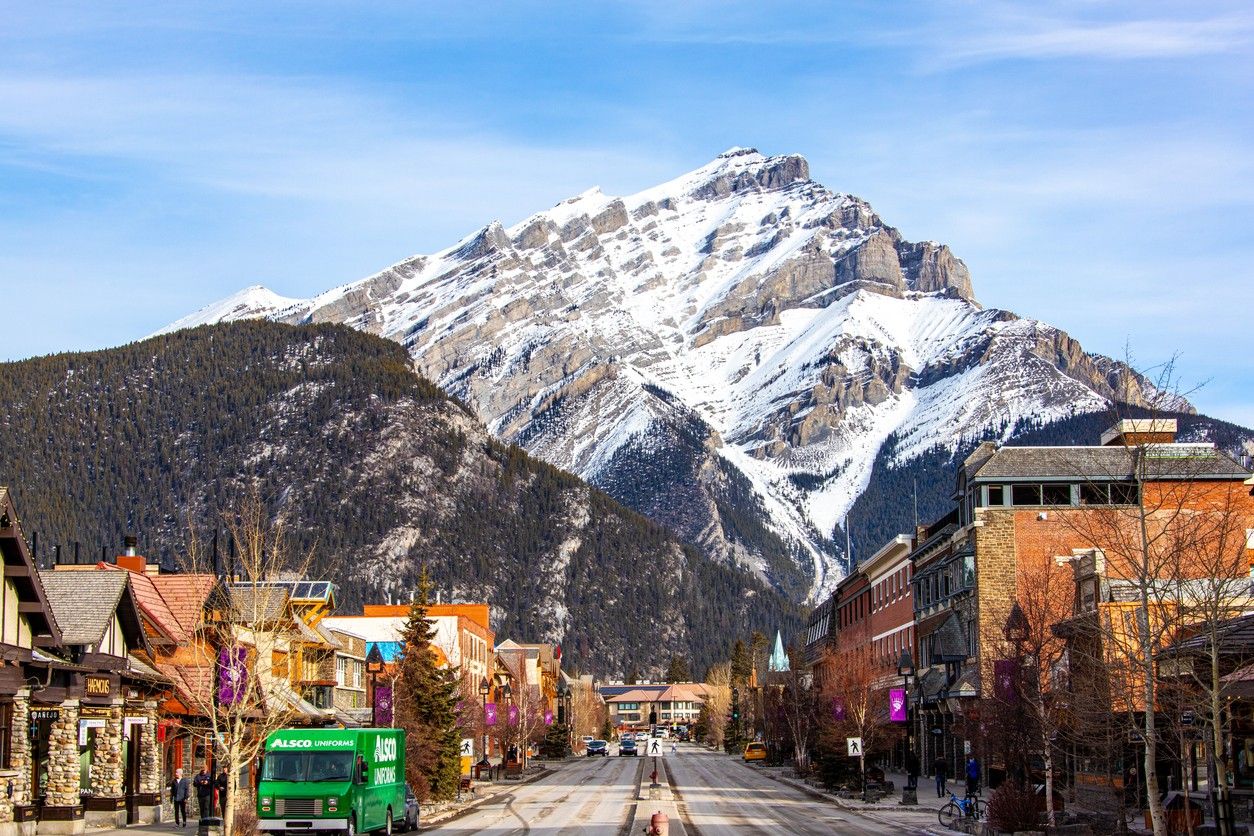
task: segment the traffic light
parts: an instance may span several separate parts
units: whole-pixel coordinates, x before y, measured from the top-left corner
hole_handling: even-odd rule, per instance
[[[734,721],[738,721],[740,717],[740,712],[738,706],[733,706],[732,711],[732,718]]]

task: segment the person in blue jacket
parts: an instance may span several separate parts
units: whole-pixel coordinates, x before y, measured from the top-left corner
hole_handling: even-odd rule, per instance
[[[979,763],[975,756],[970,755],[966,765],[967,797],[978,795],[980,790],[980,781],[981,775]]]

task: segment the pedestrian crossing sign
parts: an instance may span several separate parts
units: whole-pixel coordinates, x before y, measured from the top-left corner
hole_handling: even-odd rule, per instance
[[[651,737],[649,740],[646,753],[647,756],[665,756],[664,748],[662,745],[662,739],[655,737]]]
[[[469,757],[473,756],[473,748],[474,742],[473,738],[465,738],[461,739],[460,754],[463,757]]]
[[[847,737],[847,746],[848,756],[853,757],[861,757],[863,753],[862,737]]]

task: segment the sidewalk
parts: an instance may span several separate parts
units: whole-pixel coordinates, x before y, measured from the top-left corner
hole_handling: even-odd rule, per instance
[[[497,796],[511,792],[518,787],[540,779],[561,768],[563,761],[533,761],[524,774],[518,779],[475,782],[474,795],[465,795],[459,800],[422,805],[420,813],[420,829],[450,821]],[[192,825],[185,828],[177,828],[172,821],[148,825],[134,825],[121,829],[103,828],[97,829],[87,828],[84,836],[197,836],[196,820],[193,815]]]
[[[852,799],[842,798],[821,788],[812,786],[794,776],[790,767],[759,767],[764,774],[779,782],[787,784],[807,793],[824,799],[843,809],[860,814],[880,823],[899,827],[905,832],[936,834],[951,834],[955,832],[939,826],[938,811],[951,800],[948,793],[942,798],[936,798],[934,779],[919,777],[917,794],[918,805],[904,805],[900,803],[907,776],[903,773],[885,773],[885,779],[894,783],[894,791],[877,802],[864,802],[856,798]],[[949,781],[948,791],[958,790],[953,781]]]

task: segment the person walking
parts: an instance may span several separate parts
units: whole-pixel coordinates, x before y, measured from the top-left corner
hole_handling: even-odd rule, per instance
[[[205,766],[203,766],[192,781],[197,797],[199,815],[201,819],[213,817],[213,791],[214,779]]]
[[[228,776],[226,769],[222,768],[214,783],[217,794],[218,806],[221,817],[225,818],[225,814],[227,806]]]
[[[183,768],[177,768],[169,785],[170,794],[173,807],[176,827],[187,827],[187,803],[190,790],[190,783],[184,776]]]
[[[975,756],[971,755],[968,759],[966,766],[967,797],[977,796],[980,791],[980,781],[981,775],[979,763]]]
[[[942,757],[937,757],[933,765],[936,785],[937,798],[942,798],[947,794],[948,764],[946,760]]]
[[[919,759],[913,750],[908,750],[905,759],[905,764],[907,775],[907,788],[917,790],[917,782],[920,769]]]

